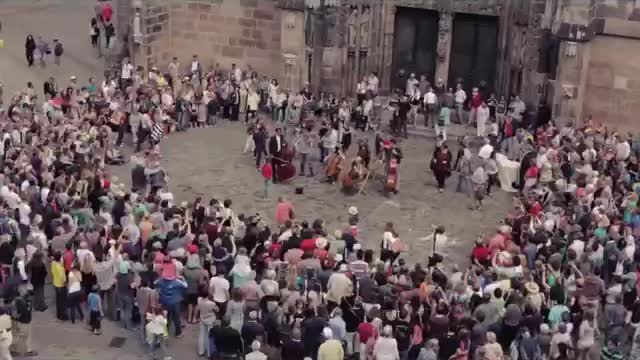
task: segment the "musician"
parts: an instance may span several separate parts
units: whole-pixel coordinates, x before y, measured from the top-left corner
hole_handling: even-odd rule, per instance
[[[364,166],[360,157],[356,157],[353,161],[350,169],[348,173],[344,176],[342,180],[343,186],[343,190],[348,193],[358,189],[362,186],[363,182],[366,178],[367,170]]]
[[[397,193],[398,175],[398,170],[397,168],[400,163],[403,156],[401,150],[398,146],[395,139],[391,139],[383,142],[384,155],[385,167],[385,192],[390,192]]]
[[[366,169],[369,169],[369,165],[371,157],[370,151],[366,140],[360,140],[359,142],[357,154],[362,160],[363,164]]]
[[[340,147],[335,147],[334,153],[329,156],[327,161],[327,165],[325,171],[328,181],[333,185],[338,178],[343,167],[343,163],[345,159],[345,156]]]
[[[277,183],[277,177],[278,169],[280,165],[280,160],[282,156],[283,147],[284,141],[281,128],[276,128],[276,133],[270,138],[269,143],[269,154],[271,155],[271,159],[273,174],[273,183]]]

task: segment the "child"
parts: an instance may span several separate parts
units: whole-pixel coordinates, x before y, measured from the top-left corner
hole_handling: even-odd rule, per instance
[[[158,358],[156,355],[156,348],[159,347],[165,357],[167,353],[165,341],[168,332],[167,327],[166,311],[162,311],[160,308],[156,308],[154,312],[146,315],[148,322],[145,328],[146,332],[146,340],[149,346],[150,355],[152,359]]]
[[[273,178],[273,168],[272,168],[270,156],[267,156],[261,170],[264,178],[264,184],[265,184],[263,196],[264,199],[268,198],[269,189],[271,185]]]
[[[87,303],[90,313],[90,326],[91,330],[94,335],[101,335],[101,320],[104,316],[102,306],[102,302],[99,293],[99,289],[97,285],[94,285],[91,290],[87,298]]]

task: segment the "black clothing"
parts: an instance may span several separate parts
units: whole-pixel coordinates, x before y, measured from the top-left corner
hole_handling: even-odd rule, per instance
[[[289,339],[283,342],[282,349],[282,359],[293,360],[304,360],[306,351],[304,344],[299,340]]]
[[[306,352],[307,356],[315,357],[315,355],[324,338],[322,336],[322,331],[327,323],[323,318],[315,316],[317,317],[306,318],[301,324],[302,336],[302,341],[304,345]]]
[[[241,334],[244,344],[251,344],[256,338],[260,337],[264,340],[265,334],[265,330],[263,325],[256,321],[248,321],[243,325]]]
[[[229,355],[236,354],[241,354],[243,350],[242,339],[240,333],[236,330],[229,326],[225,327],[216,326],[210,330],[210,335],[214,336],[217,351],[221,354]]]
[[[41,262],[36,264],[32,262],[28,266],[28,271],[30,274],[31,284],[35,287],[40,286],[44,286],[47,273],[47,269],[45,264]]]
[[[20,296],[15,299],[15,310],[14,319],[18,322],[23,324],[27,324],[31,323],[32,317],[32,308],[31,303],[26,297]]]

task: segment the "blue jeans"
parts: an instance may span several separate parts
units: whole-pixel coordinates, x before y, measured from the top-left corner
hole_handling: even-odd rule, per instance
[[[132,297],[126,296],[119,296],[120,306],[120,319],[122,326],[126,329],[132,329],[133,326],[131,322],[134,301]]]
[[[152,341],[148,344],[149,348],[149,354],[153,359],[158,358],[163,358],[167,356],[166,339],[161,335],[150,335]],[[158,356],[157,350],[159,349],[162,357]]]
[[[209,332],[211,328],[210,326],[200,322],[199,328],[198,347],[198,355],[202,356],[205,355],[209,358],[211,355],[210,351]]]
[[[175,304],[163,304],[163,308],[167,311],[167,329],[170,329],[171,325],[173,324],[175,331],[175,336],[181,335],[182,331],[180,313],[180,304],[179,303]]]

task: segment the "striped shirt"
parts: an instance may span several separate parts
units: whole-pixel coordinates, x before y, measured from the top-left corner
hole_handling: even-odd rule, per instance
[[[164,127],[160,122],[156,122],[158,123],[155,123],[152,129],[151,134],[152,139],[154,142],[158,142],[163,136],[164,132]]]
[[[100,290],[104,291],[108,290],[115,284],[116,280],[116,267],[114,263],[118,256],[110,260],[96,263],[94,269],[97,281],[97,285],[99,286]]]

